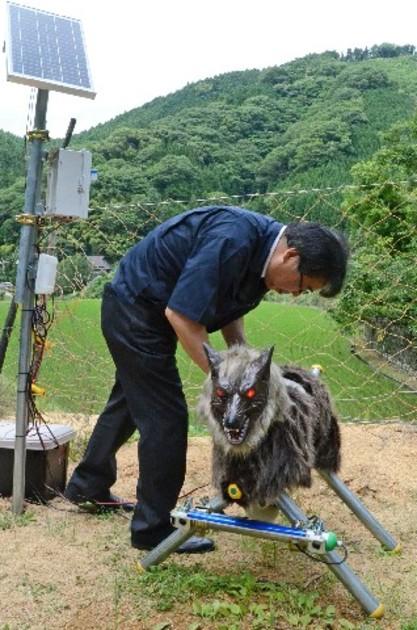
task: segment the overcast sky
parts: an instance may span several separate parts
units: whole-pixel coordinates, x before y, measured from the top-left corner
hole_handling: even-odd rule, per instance
[[[94,85],[97,95],[95,101],[50,91],[48,108],[47,125],[52,137],[63,137],[71,117],[77,118],[76,131],[81,131],[163,95],[176,91],[189,83],[225,72],[278,65],[313,52],[332,50],[343,52],[348,48],[371,46],[385,42],[417,45],[417,0],[211,0],[26,0],[19,3],[66,16],[81,19],[84,30]],[[0,68],[0,128],[22,136],[25,132],[31,87],[6,82],[5,55],[0,53],[3,58]],[[0,0],[0,39],[5,40],[5,0]]]

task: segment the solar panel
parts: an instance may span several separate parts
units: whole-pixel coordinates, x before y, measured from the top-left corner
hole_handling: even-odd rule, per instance
[[[93,89],[85,47],[81,22],[76,19],[64,17],[48,12],[8,2],[8,38],[6,43],[7,61],[7,80],[30,85],[43,89],[60,91],[90,98],[94,98],[96,94]]]

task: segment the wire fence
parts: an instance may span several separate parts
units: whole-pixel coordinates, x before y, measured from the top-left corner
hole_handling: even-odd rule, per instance
[[[415,190],[406,182],[386,182],[362,187],[349,186],[236,196],[222,195],[184,201],[165,200],[93,207],[87,221],[60,222],[42,219],[38,245],[40,251],[56,255],[60,262],[55,296],[42,301],[43,317],[47,317],[48,339],[42,353],[42,365],[37,364],[36,384],[39,388],[35,404],[47,418],[59,418],[79,428],[90,426],[88,421],[101,411],[110,390],[114,368],[100,331],[100,297],[103,286],[110,279],[121,256],[151,229],[169,217],[192,207],[207,205],[237,205],[268,214],[283,222],[306,220],[319,221],[344,231],[348,237],[352,254],[348,279],[341,297],[329,300],[313,294],[296,298],[268,294],[259,307],[247,316],[247,336],[250,344],[259,347],[275,346],[274,360],[279,364],[294,363],[307,367],[320,363],[340,418],[350,421],[398,421],[413,422],[417,420],[417,307],[415,257],[417,242]],[[177,357],[192,418],[192,430],[196,429],[193,408],[204,377],[179,348]],[[13,385],[16,373],[17,335],[15,330],[8,352],[2,376],[0,402],[11,414]],[[212,336],[212,344],[222,348],[221,337],[217,333]],[[7,300],[0,303],[1,318],[6,319]]]

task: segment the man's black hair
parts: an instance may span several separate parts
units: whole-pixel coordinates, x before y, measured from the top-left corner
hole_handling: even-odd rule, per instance
[[[289,247],[294,247],[300,255],[299,272],[306,275],[324,278],[328,282],[319,293],[325,297],[332,297],[340,292],[345,278],[349,251],[346,239],[340,232],[319,224],[310,222],[289,223],[284,233]]]

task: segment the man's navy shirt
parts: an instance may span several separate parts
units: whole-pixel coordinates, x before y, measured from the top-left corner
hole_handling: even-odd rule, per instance
[[[209,333],[219,329],[255,308],[267,291],[262,275],[262,271],[271,248],[282,227],[280,223],[269,217],[241,208],[230,206],[211,206],[191,210],[171,218],[153,230],[124,256],[112,284],[113,288],[122,300],[130,302],[144,301],[161,308],[168,307],[205,326]]]

